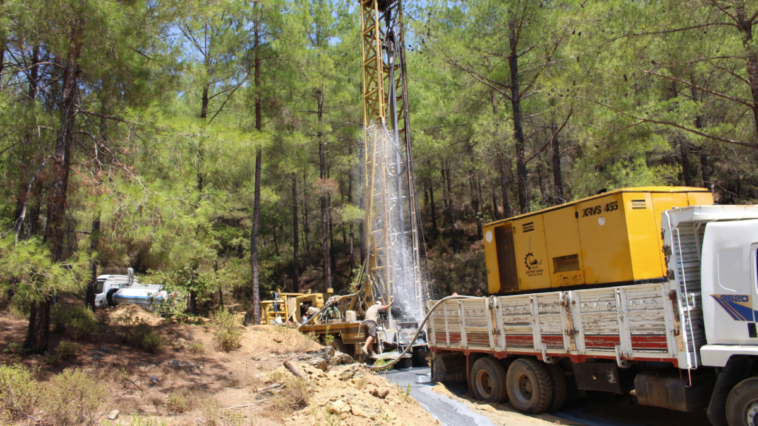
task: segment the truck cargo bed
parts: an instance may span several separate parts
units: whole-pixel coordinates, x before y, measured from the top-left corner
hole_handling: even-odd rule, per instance
[[[551,357],[568,357],[574,362],[582,362],[590,358],[615,359],[620,365],[629,360],[670,362],[685,369],[687,364],[681,328],[684,316],[679,308],[676,281],[671,282],[524,295],[480,297],[446,300],[435,309],[428,324],[431,351],[489,352],[500,358],[513,354],[532,354],[544,361],[551,361]],[[429,310],[436,302],[429,302]]]

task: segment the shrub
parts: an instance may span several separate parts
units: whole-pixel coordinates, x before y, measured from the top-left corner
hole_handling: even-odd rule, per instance
[[[97,320],[93,312],[86,307],[82,305],[65,306],[61,304],[56,304],[51,308],[50,319],[53,327],[53,331],[67,334],[76,340],[87,339],[92,339],[96,337],[99,329]]]
[[[221,309],[215,313],[217,328],[216,333],[216,341],[219,348],[227,352],[238,348],[240,345],[242,334],[240,327],[240,321],[237,320],[233,314],[225,309]]]
[[[310,397],[310,390],[307,382],[297,377],[289,375],[284,377],[282,390],[273,400],[274,405],[285,412],[302,409],[308,405]]]
[[[8,421],[21,417],[25,417],[26,414],[30,413],[37,404],[39,400],[40,387],[34,377],[34,372],[19,364],[13,365],[0,365],[0,405],[1,415]]]
[[[76,356],[76,352],[79,346],[71,342],[61,342],[56,349],[57,352],[61,360],[68,360]]]
[[[189,406],[187,398],[179,394],[173,393],[169,393],[166,399],[166,406],[170,411],[174,411],[178,413],[182,413],[187,410],[188,406]]]
[[[145,330],[138,334],[141,336],[139,343],[142,348],[153,354],[161,352],[168,344],[168,340],[153,329],[148,326],[144,325],[139,327]]]
[[[107,391],[105,386],[97,381],[88,377],[86,373],[79,369],[66,369],[60,374],[52,378],[43,392],[43,396],[40,400],[40,405],[53,424],[60,425],[69,425],[92,422],[97,409],[107,396]]]
[[[201,354],[205,352],[205,347],[203,343],[201,342],[193,342],[190,346],[190,352],[197,354]]]

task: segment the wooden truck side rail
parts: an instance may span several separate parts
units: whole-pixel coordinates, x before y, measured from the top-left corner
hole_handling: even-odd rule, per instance
[[[671,362],[675,367],[686,366],[681,329],[682,319],[678,303],[676,280],[672,282],[511,296],[495,296],[446,301],[435,309],[428,323],[429,344],[432,352],[490,353],[499,359],[512,355],[532,355],[547,363],[553,362],[555,358],[568,358],[577,363],[593,358],[614,359],[620,367],[626,367],[628,361],[646,361]],[[436,303],[429,301],[428,310]]]

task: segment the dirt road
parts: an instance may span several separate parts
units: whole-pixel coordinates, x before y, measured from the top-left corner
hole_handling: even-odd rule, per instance
[[[695,413],[682,413],[651,407],[641,406],[635,403],[631,396],[604,401],[593,400],[580,396],[576,396],[569,400],[560,411],[538,415],[528,415],[514,411],[510,404],[483,404],[471,399],[467,392],[465,383],[448,383],[435,385],[429,381],[430,368],[416,368],[408,370],[392,370],[381,374],[389,381],[404,388],[411,384],[411,395],[438,420],[445,425],[508,426],[536,426],[552,424],[598,426],[668,426],[682,424],[690,426],[710,426],[709,422],[704,411]]]

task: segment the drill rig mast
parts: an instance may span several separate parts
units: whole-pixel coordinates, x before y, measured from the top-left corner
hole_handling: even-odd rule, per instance
[[[421,270],[420,221],[417,211],[412,155],[403,31],[403,13],[401,0],[359,0],[361,9],[362,64],[364,116],[364,143],[363,147],[365,230],[368,256],[361,272],[361,280],[357,292],[344,296],[332,296],[316,316],[312,316],[300,327],[301,331],[314,333],[321,336],[332,335],[336,349],[351,354],[357,354],[366,337],[361,325],[366,309],[381,300],[385,303],[394,302],[392,310],[378,324],[378,352],[410,346],[425,348],[425,341],[413,341],[418,322],[424,315],[424,307],[429,295]]]

